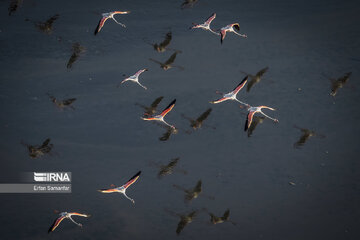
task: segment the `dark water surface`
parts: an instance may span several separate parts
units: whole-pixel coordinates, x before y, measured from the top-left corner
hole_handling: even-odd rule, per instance
[[[8,8],[11,1],[0,1],[0,62],[1,66],[0,95],[0,174],[40,171],[67,171],[73,174],[73,194],[1,194],[0,239],[279,239],[359,239],[360,210],[359,111],[360,90],[357,85],[360,74],[360,4],[356,1],[256,1],[200,0],[192,8],[181,10],[182,1],[54,1],[24,0],[19,8],[9,16]],[[243,130],[247,112],[233,101],[212,105],[208,102],[217,98],[215,90],[229,92],[246,76],[241,71],[253,74],[267,66],[268,70],[260,81],[247,92],[245,88],[237,95],[240,99],[255,106],[266,105],[277,109],[266,113],[279,119],[278,125],[266,118],[249,136]],[[135,103],[148,106],[159,96],[164,96],[158,107],[160,111],[176,97],[176,106],[165,118],[180,130],[166,141],[159,141],[167,129],[140,119],[144,110]],[[216,29],[237,21],[248,36],[247,40],[229,33],[221,46],[219,37],[202,30],[187,30],[193,22],[201,23],[214,12],[218,14],[211,26]],[[177,236],[175,231],[179,220],[164,209],[183,214],[203,208],[220,216],[226,209],[230,209],[230,218],[237,226],[227,223],[211,225],[209,216],[204,210]],[[165,61],[173,52],[157,53],[148,43],[161,42],[170,30],[173,37],[169,47],[180,50],[174,64],[185,68],[164,70],[148,58]],[[53,209],[91,213],[91,219],[77,218],[84,225],[82,229],[67,220],[48,236],[47,231],[56,216]],[[127,194],[136,200],[135,206],[120,194],[102,194],[95,191],[113,184],[121,185],[140,169],[142,173],[137,182],[128,189]],[[40,144],[48,137],[54,145],[53,155],[31,160],[21,141],[31,144]],[[101,13],[116,10],[130,10],[131,14],[114,16],[117,20],[128,25],[124,29],[109,19],[97,37],[93,34]],[[180,157],[176,168],[188,171],[187,176],[177,171],[158,180],[156,163],[166,164],[175,157]],[[184,193],[173,187],[173,183],[191,189],[201,178],[203,187],[201,195],[189,203],[184,203]],[[205,126],[194,132],[190,127],[190,122],[181,116],[197,117],[210,107],[213,111],[203,123],[217,129]],[[49,99],[47,92],[61,99],[76,97],[74,109],[59,110]],[[115,87],[127,76],[142,68],[150,69],[139,78],[148,91],[131,82]],[[349,82],[332,97],[330,78],[338,78],[351,71]],[[293,125],[313,130],[318,134],[299,148],[293,147],[303,133]],[[45,21],[58,13],[51,34],[42,33],[33,23]],[[86,49],[68,70],[66,66],[72,53],[72,45],[77,42]],[[215,196],[214,201],[205,196]]]

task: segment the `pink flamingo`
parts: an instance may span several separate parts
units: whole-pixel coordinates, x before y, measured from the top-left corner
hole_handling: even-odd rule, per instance
[[[104,25],[106,21],[107,20],[111,18],[112,19],[118,24],[125,28],[126,27],[125,24],[118,22],[114,17],[114,15],[119,14],[128,14],[131,12],[129,11],[115,11],[107,13],[102,13],[102,17],[97,26],[94,33],[96,35],[101,30]]]
[[[248,110],[249,112],[247,116],[245,127],[245,131],[249,128],[252,122],[254,114],[256,113],[260,113],[264,116],[274,121],[275,122],[280,122],[277,119],[269,117],[269,116],[262,112],[262,108],[265,108],[270,110],[275,111],[275,109],[265,106],[260,106],[256,107],[249,107]]]
[[[229,100],[234,100],[244,105],[249,106],[251,106],[250,105],[239,100],[236,97],[238,93],[244,86],[247,83],[248,77],[247,75],[234,89],[233,91],[222,95],[224,96],[218,100],[212,101],[209,103],[215,104],[223,102]],[[217,93],[219,93],[218,90]]]
[[[240,31],[240,27],[239,23],[232,23],[234,24],[230,24],[220,29],[221,41],[222,44],[223,42],[223,41],[226,35],[226,32],[231,32],[235,33],[235,34],[245,38],[247,38],[247,35],[245,34],[241,34],[237,32],[238,31]],[[236,32],[235,29],[237,30]]]
[[[207,30],[217,35],[220,35],[220,33],[218,33],[212,30],[210,27],[211,22],[216,18],[216,13],[214,13],[202,24],[195,24],[193,23],[194,26],[190,27],[190,29],[194,29],[201,28],[205,30]]]
[[[155,116],[146,118],[142,117],[142,119],[147,121],[151,121],[153,120],[162,122],[173,129],[175,129],[175,127],[174,126],[167,123],[164,119],[164,118],[168,112],[169,113],[175,105],[176,99],[174,99],[160,114]]]
[[[139,177],[141,173],[141,171],[140,171],[137,173],[131,178],[123,185],[119,187],[108,189],[104,189],[98,190],[99,192],[104,193],[112,193],[116,192],[121,193],[134,204],[135,204],[135,201],[131,198],[126,195],[126,192],[127,188],[135,182],[136,182]]]
[[[138,77],[139,79],[140,74],[141,74],[146,71],[148,71],[148,69],[144,68],[146,69],[142,69],[137,72],[133,75],[123,80],[120,84],[122,84],[127,81],[131,81],[135,82],[145,89],[146,90],[147,88],[140,83]],[[118,88],[120,86],[119,84]]]

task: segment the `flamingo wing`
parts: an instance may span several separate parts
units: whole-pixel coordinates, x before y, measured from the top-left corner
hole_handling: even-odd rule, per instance
[[[169,112],[171,111],[175,104],[176,100],[175,98],[161,113],[160,115],[163,117]]]
[[[251,124],[253,119],[253,117],[255,113],[255,111],[250,111],[247,116],[245,127],[245,131],[247,131]]]
[[[247,82],[248,78],[248,76],[244,76],[246,77],[234,88],[233,93],[236,94],[242,89]]]
[[[206,25],[210,25],[212,21],[216,18],[216,13],[213,13],[205,22]]]
[[[148,69],[144,68],[146,69],[142,69],[137,72],[136,72],[135,76],[138,76],[142,73],[146,71],[148,71]]]
[[[133,176],[133,177],[128,180],[129,181],[122,186],[125,188],[125,189],[129,187],[129,186],[135,182],[136,182],[139,177],[141,173],[141,171],[140,171]]]
[[[118,192],[117,188],[114,188],[110,189],[102,189],[98,190],[99,192],[104,193],[109,193]]]
[[[83,214],[75,212],[71,212],[73,213],[70,213],[70,215],[75,215],[83,217],[88,217],[92,216],[88,214]]]
[[[229,99],[230,98],[224,97],[223,97],[219,99],[211,102],[209,103],[215,104],[223,102]]]
[[[100,33],[100,31],[104,25],[106,21],[108,18],[109,17],[103,17],[99,22],[95,30],[94,35],[96,35],[99,31]]]
[[[64,216],[60,216],[62,217],[57,218],[51,226],[48,231],[48,233],[49,233],[55,230],[59,225],[66,217]]]
[[[226,35],[226,30],[222,30],[220,31],[221,39],[221,44],[222,44],[224,39]]]

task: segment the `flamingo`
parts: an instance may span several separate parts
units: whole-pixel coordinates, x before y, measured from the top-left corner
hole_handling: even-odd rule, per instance
[[[97,26],[95,30],[94,35],[96,35],[101,30],[104,25],[106,21],[107,20],[111,18],[112,19],[118,24],[125,28],[126,28],[125,24],[118,22],[114,17],[114,15],[119,14],[128,14],[131,12],[129,11],[114,11],[112,12],[106,13],[102,13],[102,17]]]
[[[162,122],[173,129],[175,129],[175,127],[174,126],[167,123],[164,119],[164,118],[168,112],[169,113],[172,110],[175,105],[176,99],[174,99],[160,114],[155,116],[146,118],[142,117],[140,118],[146,121],[151,121],[153,120]]]
[[[250,106],[250,105],[239,100],[236,97],[238,93],[244,86],[247,83],[248,77],[247,75],[234,89],[233,91],[222,95],[224,96],[218,100],[212,101],[209,103],[215,104],[223,102],[229,100],[234,100],[246,106]],[[218,91],[217,93],[219,93]]]
[[[147,89],[148,88],[144,86],[140,83],[138,77],[139,79],[140,74],[141,74],[146,71],[148,71],[148,69],[144,68],[146,69],[142,69],[137,72],[133,75],[123,80],[120,84],[122,84],[127,81],[131,81],[135,82],[145,89],[146,91]],[[119,84],[118,87],[120,86]]]
[[[73,215],[78,216],[84,217],[88,217],[92,216],[88,214],[83,214],[75,212],[69,212],[71,213],[65,212],[61,212],[59,215],[59,216],[54,222],[49,229],[48,232],[49,233],[55,230],[64,219],[69,219],[74,223],[79,226],[82,227],[82,224],[80,223],[75,222],[72,218]]]
[[[139,177],[141,173],[141,171],[140,171],[137,173],[131,178],[123,185],[122,186],[109,189],[104,189],[98,190],[99,192],[104,193],[112,193],[116,192],[121,193],[134,204],[136,204],[135,203],[134,199],[131,198],[126,195],[126,192],[127,188],[135,182],[136,182]]]
[[[220,33],[218,33],[212,30],[210,27],[211,22],[216,18],[216,13],[214,13],[202,24],[194,24],[193,22],[193,26],[189,28],[192,29],[194,29],[201,28],[205,30],[207,30],[217,35],[220,35]]]
[[[221,40],[221,44],[222,44],[224,39],[226,35],[226,32],[232,32],[239,36],[246,38],[247,38],[247,35],[245,34],[241,34],[237,32],[238,31],[240,31],[240,27],[239,23],[232,23],[234,24],[230,24],[220,29]],[[235,29],[237,30],[236,32]]]
[[[245,127],[245,132],[249,128],[252,122],[254,114],[258,112],[259,113],[260,113],[264,116],[274,121],[275,122],[280,122],[277,119],[269,117],[269,116],[262,112],[262,108],[265,108],[270,110],[275,111],[275,109],[265,106],[259,106],[257,107],[249,107],[248,110],[249,112],[247,116]]]

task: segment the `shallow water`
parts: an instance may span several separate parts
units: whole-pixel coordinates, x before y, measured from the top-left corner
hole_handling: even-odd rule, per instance
[[[177,238],[175,231],[180,219],[169,214],[165,209],[184,214],[192,210],[205,208],[219,216],[229,207],[230,219],[238,225],[227,223],[211,226],[208,215],[203,211],[180,233],[179,238],[194,239],[359,239],[359,150],[359,90],[356,84],[360,71],[360,55],[359,4],[355,1],[253,1],[249,3],[238,1],[199,1],[193,8],[180,10],[181,1],[75,1],[32,1],[26,1],[9,17],[8,12],[9,1],[1,1],[0,62],[2,66],[0,86],[0,137],[1,174],[40,171],[72,171],[72,194],[1,194],[0,239],[113,239],[117,238],[150,239]],[[229,92],[246,76],[241,71],[253,74],[266,66],[270,67],[261,80],[247,93],[245,87],[238,95],[239,99],[256,106],[266,105],[277,109],[265,112],[279,120],[278,125],[267,119],[257,125],[250,138],[244,130],[246,111],[233,101],[212,105],[208,102],[219,97],[214,90]],[[160,111],[176,98],[176,106],[165,118],[180,130],[166,141],[159,141],[167,129],[140,119],[144,110],[135,103],[149,106],[158,96],[164,96],[158,107]],[[229,33],[221,46],[219,37],[201,30],[188,30],[192,22],[201,23],[214,12],[218,14],[212,25],[215,29],[239,21],[242,33],[249,35],[246,40]],[[183,71],[176,68],[165,71],[148,58],[165,61],[173,52],[157,53],[147,42],[160,43],[168,31],[172,32],[171,48],[181,50],[173,64],[185,67]],[[54,210],[91,213],[90,219],[76,218],[85,226],[81,229],[66,220],[48,237],[47,230],[55,218]],[[113,185],[121,185],[140,169],[142,173],[137,182],[128,189],[127,194],[136,200],[135,207],[120,194],[100,194],[95,190]],[[48,136],[54,145],[53,155],[31,160],[21,141],[31,144],[41,144]],[[127,25],[126,30],[109,19],[97,37],[92,34],[102,13],[114,10],[132,10],[131,14],[115,16],[119,21]],[[159,180],[157,174],[159,170],[154,163],[166,164],[175,157],[181,157],[176,168],[187,170],[187,176],[177,171]],[[201,178],[204,192],[190,203],[184,203],[184,193],[174,188],[173,183],[191,189]],[[197,117],[210,107],[213,111],[203,123],[217,129],[205,126],[195,131],[191,130],[189,121],[181,116]],[[330,96],[331,78],[339,78],[348,72],[353,72],[348,82],[334,97]],[[313,130],[325,138],[312,137],[299,149],[293,146],[302,135],[294,125]],[[73,109],[58,110],[49,99],[47,92],[61,99],[76,97]],[[147,91],[132,82],[116,87],[125,77],[145,67],[150,70],[139,77]],[[53,25],[52,34],[45,34],[37,29],[33,22],[45,21],[56,14],[60,15]],[[76,41],[86,48],[70,70],[66,67]],[[205,197],[214,195],[214,201]]]

